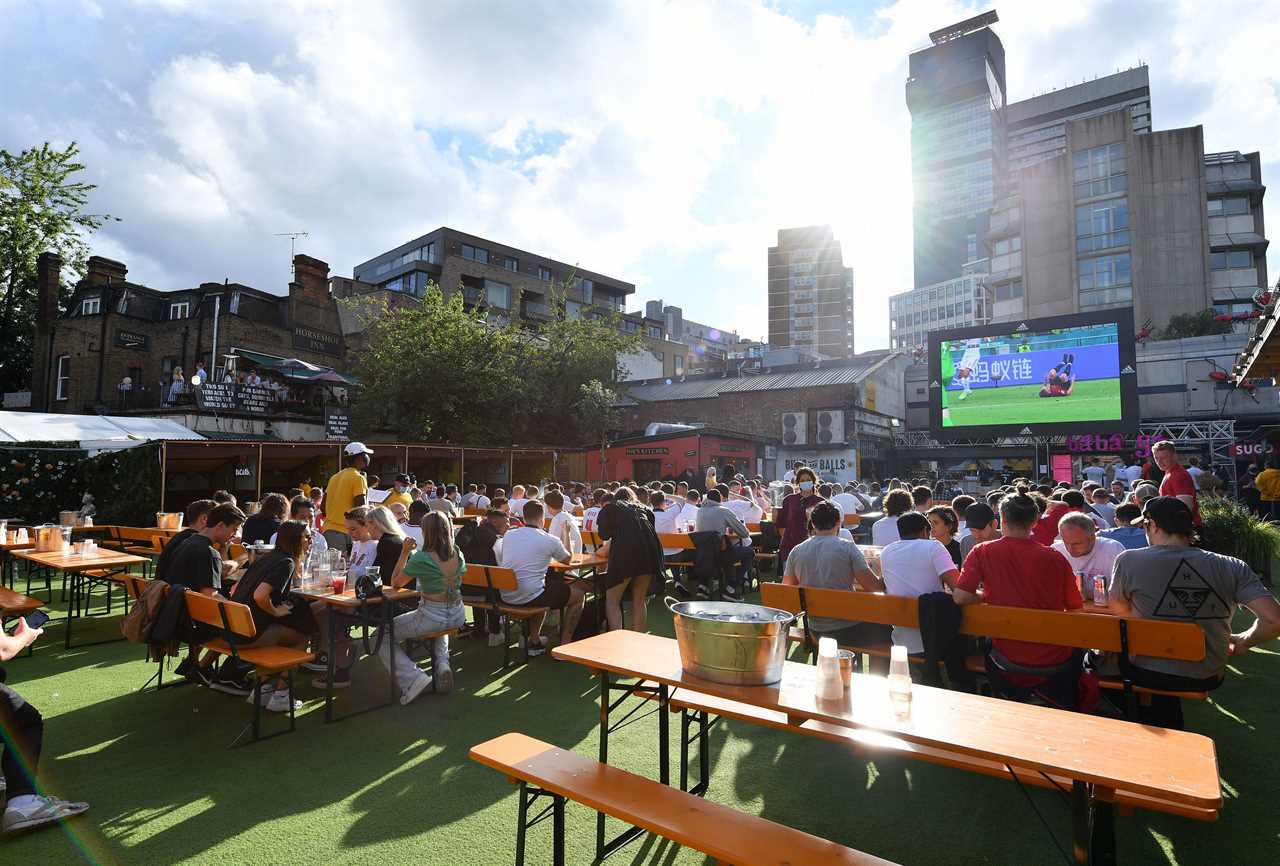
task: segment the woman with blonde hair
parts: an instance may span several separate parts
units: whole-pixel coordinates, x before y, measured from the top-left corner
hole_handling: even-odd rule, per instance
[[[367,540],[375,544],[371,562],[365,567],[374,566],[379,567],[379,574],[385,583],[389,580],[400,558],[403,543],[405,539],[403,529],[389,508],[382,505],[369,506],[363,518],[359,518]]]
[[[455,546],[452,522],[442,512],[430,511],[421,520],[423,543],[421,551],[413,552],[416,543],[411,539],[405,539],[390,581],[397,589],[415,582],[422,596],[417,608],[397,616],[394,625],[397,638],[408,639],[432,636],[432,677],[424,674],[398,645],[392,646],[390,640],[380,640],[379,655],[389,672],[394,668],[397,681],[401,688],[401,704],[408,704],[434,683],[436,691],[447,692],[453,688],[453,675],[450,664],[448,636],[439,632],[462,627],[465,622],[465,610],[462,602],[461,584],[466,565],[462,552]]]

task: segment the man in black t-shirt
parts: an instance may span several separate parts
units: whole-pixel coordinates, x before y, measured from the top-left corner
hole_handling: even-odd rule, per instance
[[[189,538],[205,528],[209,512],[218,505],[213,500],[204,499],[191,502],[184,511],[184,529],[173,536],[164,546],[155,566],[154,577],[158,580],[169,581],[169,574],[178,547]]]
[[[216,546],[228,543],[245,519],[245,515],[234,505],[222,504],[207,512],[205,526],[175,546],[171,541],[174,550],[171,561],[167,565],[163,579],[172,584],[180,584],[205,595],[218,594],[222,587],[223,561]],[[213,685],[211,670],[217,655],[208,652],[197,667],[194,661],[197,647],[193,644],[188,658],[177,667],[176,673],[183,676],[193,676],[208,685]],[[219,635],[209,626],[199,626],[193,629],[196,642],[202,643]],[[237,689],[234,694],[248,694]]]

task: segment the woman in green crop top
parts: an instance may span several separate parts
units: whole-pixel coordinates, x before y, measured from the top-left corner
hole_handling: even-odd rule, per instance
[[[466,564],[459,549],[455,546],[451,522],[441,511],[430,511],[422,518],[423,549],[413,553],[413,539],[407,539],[392,576],[392,582],[398,589],[415,580],[422,597],[417,608],[394,618],[397,639],[432,637],[433,672],[436,691],[447,692],[454,686],[449,657],[448,636],[439,633],[461,627],[465,621],[465,610],[462,603],[461,584]],[[392,664],[401,690],[401,704],[407,705],[433,684],[433,677],[424,673],[397,644],[393,646],[390,640],[380,640],[379,656],[390,672]]]

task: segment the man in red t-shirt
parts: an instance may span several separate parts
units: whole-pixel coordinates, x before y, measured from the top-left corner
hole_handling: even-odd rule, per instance
[[[1159,487],[1160,496],[1174,496],[1185,504],[1191,509],[1195,527],[1202,527],[1203,523],[1199,512],[1197,491],[1194,479],[1181,462],[1173,442],[1169,440],[1162,440],[1152,445],[1152,456],[1159,469],[1165,472]]]
[[[954,600],[961,605],[983,602],[990,604],[1058,611],[1080,609],[1084,604],[1069,562],[1057,551],[1041,545],[1031,537],[1038,515],[1038,507],[1028,496],[1018,494],[1005,497],[1000,504],[1002,538],[976,545],[964,561],[959,580],[954,591]],[[994,638],[993,647],[1014,664],[1027,667],[1050,667],[1061,664],[1071,658],[1074,650],[1069,647]]]
[[[1036,522],[1031,531],[1031,538],[1046,547],[1052,547],[1059,534],[1059,524],[1062,517],[1069,513],[1076,512],[1088,513],[1086,508],[1083,494],[1075,490],[1067,490],[1062,495],[1061,502],[1052,502],[1042,517]]]

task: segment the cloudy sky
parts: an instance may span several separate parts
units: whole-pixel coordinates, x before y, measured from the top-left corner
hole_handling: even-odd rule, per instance
[[[683,306],[687,317],[757,338],[765,337],[766,252],[778,227],[830,222],[855,273],[857,349],[887,346],[887,297],[911,283],[909,118],[903,99],[907,52],[927,44],[927,32],[990,7],[942,0],[900,0],[896,3],[757,0],[604,2],[600,0],[448,0],[335,2],[127,0],[0,1],[0,55],[5,57],[0,146],[14,151],[44,141],[80,141],[96,190],[94,208],[123,218],[95,238],[95,251],[126,262],[136,282],[169,289],[224,278],[282,293],[289,279],[289,241],[275,233],[308,231],[299,249],[326,261],[337,275],[379,252],[445,224],[636,283],[634,310],[653,297]],[[1155,129],[1204,124],[1207,150],[1262,150],[1265,182],[1280,190],[1280,2],[1097,0],[1060,3],[1004,1],[997,5],[1008,64],[1008,96],[1012,101],[1145,62],[1150,66]],[[1280,272],[1280,254],[1271,255],[1272,276]]]

